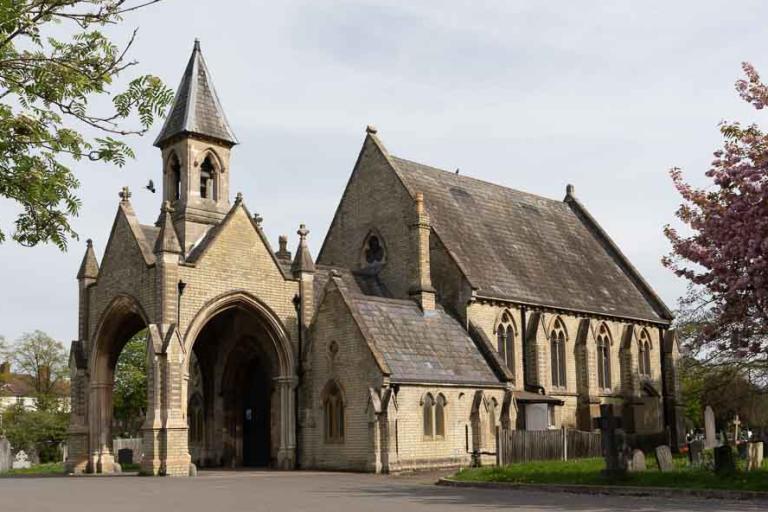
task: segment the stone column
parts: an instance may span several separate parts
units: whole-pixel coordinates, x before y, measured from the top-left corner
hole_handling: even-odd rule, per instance
[[[280,402],[280,442],[277,460],[277,464],[280,469],[291,469],[295,467],[295,450],[296,446],[295,429],[294,389],[296,385],[296,379],[291,376],[281,376],[274,379],[275,383],[278,388],[278,394]]]
[[[145,475],[158,475],[163,473],[162,454],[162,376],[165,357],[157,352],[162,343],[157,325],[153,324],[148,326],[147,341],[147,404],[145,421],[142,427],[142,440],[143,453],[141,464],[141,473]]]
[[[114,473],[114,458],[111,447],[111,417],[112,405],[111,400],[112,382],[92,382],[90,386],[89,414],[90,446],[90,452],[89,471],[99,473]]]

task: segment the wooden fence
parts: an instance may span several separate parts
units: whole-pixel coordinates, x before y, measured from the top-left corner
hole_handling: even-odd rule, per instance
[[[501,465],[519,462],[526,462],[540,460],[563,460],[601,456],[601,433],[586,432],[575,430],[559,429],[561,430],[534,431],[516,430],[499,430],[497,437],[497,463]]]

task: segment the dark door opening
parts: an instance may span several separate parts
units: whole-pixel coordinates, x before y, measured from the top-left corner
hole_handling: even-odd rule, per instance
[[[259,363],[255,361],[249,365],[244,375],[243,390],[242,430],[243,434],[243,465],[251,467],[264,467],[269,465],[270,459],[270,400],[271,390],[269,381]]]

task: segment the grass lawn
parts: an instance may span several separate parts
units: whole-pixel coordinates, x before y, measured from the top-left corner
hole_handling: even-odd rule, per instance
[[[27,469],[12,469],[6,473],[0,474],[0,477],[6,476],[27,475],[41,475],[64,474],[65,469],[63,463],[48,463],[42,464],[35,465]]]
[[[675,471],[663,473],[657,470],[655,459],[651,456],[647,456],[647,471],[638,473],[629,473],[626,478],[610,479],[603,475],[604,462],[602,458],[583,459],[568,461],[541,461],[514,464],[502,467],[490,467],[466,469],[459,471],[453,478],[464,481],[501,482],[548,484],[619,485],[649,487],[663,487],[697,489],[720,489],[762,491],[768,491],[768,467],[764,464],[762,470],[750,472],[741,471],[729,476],[720,476],[708,471],[686,467],[686,458],[675,458]]]

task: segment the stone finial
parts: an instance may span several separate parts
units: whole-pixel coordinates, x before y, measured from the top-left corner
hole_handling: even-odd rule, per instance
[[[118,195],[121,199],[122,202],[128,202],[130,198],[132,195],[130,191],[128,186],[123,186],[121,190]]]
[[[160,231],[156,240],[154,250],[155,254],[165,252],[175,254],[181,254],[181,247],[173,222],[171,215],[173,211],[170,201],[164,201],[161,210],[159,222]]]
[[[575,194],[575,189],[574,185],[570,184],[567,184],[566,189],[566,195],[569,196],[574,196]]]
[[[369,124],[366,128],[366,133],[372,135],[378,134],[377,133],[377,128],[373,125]]]
[[[237,192],[235,200],[235,204],[241,204],[243,200],[243,196],[241,192]]]
[[[198,53],[201,49],[200,46],[200,42],[199,38],[195,38],[194,41],[193,51],[197,51]]]
[[[93,247],[93,243],[91,239],[86,240],[86,251],[77,275],[77,280],[88,279],[95,279],[98,277],[99,267]]]
[[[297,232],[300,238],[298,247],[295,258],[292,264],[292,271],[295,277],[302,273],[313,273],[315,270],[315,266],[308,248],[307,239],[309,231],[304,224],[301,224]]]

